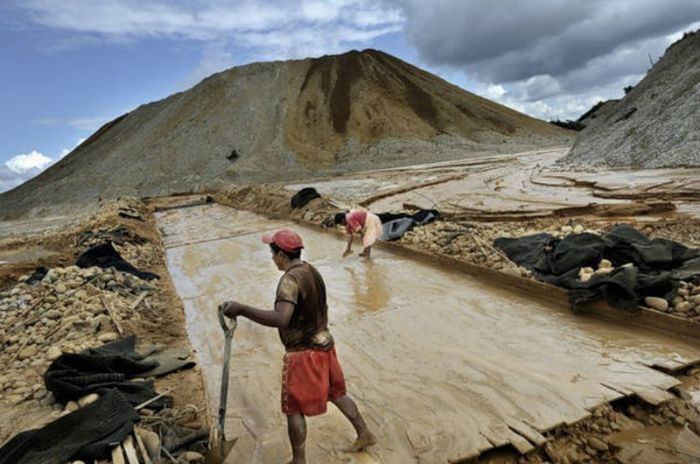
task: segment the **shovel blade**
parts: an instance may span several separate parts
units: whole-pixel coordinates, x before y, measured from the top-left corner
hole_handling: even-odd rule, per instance
[[[224,464],[233,447],[237,440],[237,437],[231,440],[225,440],[222,434],[215,434],[212,435],[212,439],[210,444],[210,448],[205,461],[205,464]]]

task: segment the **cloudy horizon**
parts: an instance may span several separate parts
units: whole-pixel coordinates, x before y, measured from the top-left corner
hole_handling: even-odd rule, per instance
[[[5,142],[0,153],[0,191],[8,190],[52,165],[103,124],[142,104],[187,89],[214,72],[256,61],[282,60],[340,53],[353,49],[377,48],[420,67],[474,93],[543,120],[575,119],[600,100],[622,97],[624,87],[636,84],[663,54],[665,49],[685,32],[700,29],[700,2],[692,0],[633,0],[576,2],[559,0],[518,1],[505,0],[492,4],[474,1],[444,0],[428,3],[417,0],[309,0],[256,2],[243,0],[233,5],[227,1],[89,0],[11,0],[0,5],[1,47],[11,66],[0,75],[0,83],[10,91],[0,99],[0,138]]]

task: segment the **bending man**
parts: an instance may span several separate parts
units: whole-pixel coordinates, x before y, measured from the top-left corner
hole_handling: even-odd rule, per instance
[[[343,373],[337,358],[333,339],[328,329],[328,313],[325,284],[321,276],[315,268],[301,259],[302,239],[292,231],[283,229],[263,238],[263,242],[269,245],[273,261],[279,270],[284,272],[278,284],[273,311],[259,309],[237,302],[229,301],[222,304],[225,315],[232,318],[242,316],[263,325],[278,328],[281,340],[286,350],[283,363],[282,398],[282,410],[287,415],[289,436],[293,453],[293,464],[305,464],[306,416],[325,414],[328,400],[336,405],[353,426],[358,436],[351,449],[357,452],[373,444],[377,441],[368,428],[354,401],[347,395]]]

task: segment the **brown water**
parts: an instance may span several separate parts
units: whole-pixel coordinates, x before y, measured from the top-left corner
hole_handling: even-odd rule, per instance
[[[205,375],[212,412],[218,404],[223,339],[214,308],[228,298],[271,309],[279,273],[271,261],[269,249],[259,241],[262,232],[286,225],[298,231],[306,241],[305,259],[317,266],[328,287],[331,326],[349,389],[380,441],[367,453],[344,453],[354,437],[350,426],[331,405],[328,414],[308,420],[308,462],[330,463],[339,462],[440,462],[472,455],[519,438],[510,428],[531,427],[541,431],[586,417],[587,409],[634,391],[658,393],[679,382],[645,366],[665,360],[691,361],[699,356],[697,347],[655,334],[573,315],[566,309],[533,300],[471,278],[459,272],[414,261],[376,249],[371,263],[354,256],[341,260],[342,240],[332,235],[214,204],[158,213],[158,223],[164,235],[170,272],[185,306],[189,334]],[[230,462],[263,463],[286,462],[290,457],[285,418],[279,408],[282,348],[275,331],[241,319],[235,336],[230,379],[227,437],[239,437]]]

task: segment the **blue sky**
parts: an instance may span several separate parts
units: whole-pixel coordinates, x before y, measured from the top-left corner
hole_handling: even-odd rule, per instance
[[[285,0],[255,1],[191,0],[5,0],[0,5],[0,55],[2,59],[0,106],[0,191],[9,189],[53,164],[104,123],[143,104],[186,89],[212,73],[248,62],[308,57],[374,47],[422,67],[470,91],[543,119],[576,118],[600,99],[621,97],[623,86],[637,83],[649,67],[649,57],[657,60],[665,48],[685,31],[700,28],[700,1],[602,0],[502,0],[494,3],[475,0]]]

